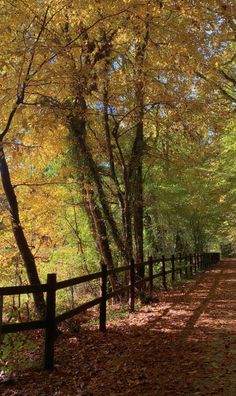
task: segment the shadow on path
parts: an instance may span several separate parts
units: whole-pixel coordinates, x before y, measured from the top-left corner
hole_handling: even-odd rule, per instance
[[[236,394],[236,260],[225,260],[212,270],[201,275],[186,285],[159,294],[160,302],[145,307],[125,319],[110,323],[107,334],[98,333],[96,329],[92,330],[84,329],[78,335],[59,338],[56,349],[58,365],[53,373],[45,374],[33,372],[22,375],[22,379],[3,396],[23,395],[38,396],[50,395],[77,396],[127,395],[132,396],[174,396],[183,395],[187,396],[198,395],[232,396]],[[29,388],[26,375],[30,378],[31,388]],[[35,386],[32,390],[32,380]]]

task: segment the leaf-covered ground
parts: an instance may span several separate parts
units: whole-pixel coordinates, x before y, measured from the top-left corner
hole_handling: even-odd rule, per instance
[[[175,396],[207,395],[236,396],[236,261],[226,259],[211,271],[197,276],[194,280],[166,292],[159,293],[158,300],[150,305],[142,307],[137,313],[127,315],[124,319],[109,322],[107,334],[99,333],[96,326],[88,328],[84,327],[77,333],[67,331],[56,341],[56,369],[50,373],[35,369],[16,373],[11,383],[0,386],[0,393],[4,396],[22,395],[33,396],[85,396],[142,395]],[[42,359],[42,345],[37,348],[32,359],[38,360]]]

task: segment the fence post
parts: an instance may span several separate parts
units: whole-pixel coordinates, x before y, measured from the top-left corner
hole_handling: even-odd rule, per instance
[[[190,254],[189,258],[190,262],[190,275],[192,278],[193,274],[193,256]]]
[[[209,257],[207,253],[205,253],[204,256],[205,265],[204,266],[204,270],[206,270],[208,266],[209,261]]]
[[[201,253],[200,258],[200,266],[201,270],[205,270],[204,269],[205,262],[203,253]]]
[[[45,341],[45,345],[44,364],[44,368],[48,370],[52,370],[54,365],[54,342],[56,334],[56,326],[55,322],[56,308],[56,273],[52,273],[47,275],[47,285],[46,308],[46,318]]]
[[[129,307],[131,312],[134,312],[135,310],[135,265],[133,257],[130,262],[130,285],[129,302]]]
[[[176,281],[175,280],[175,258],[174,254],[172,254],[171,259],[171,269],[172,273],[171,271],[172,282]]]
[[[185,275],[187,279],[188,277],[188,271],[187,267],[188,263],[188,256],[186,255],[184,259],[185,271]]]
[[[102,264],[101,269],[102,269],[101,288],[101,296],[102,300],[100,304],[100,311],[99,326],[99,330],[103,332],[106,332],[106,310],[107,292],[107,268],[106,264]]]
[[[165,257],[163,254],[162,259],[162,281],[164,289],[167,290],[166,277],[166,266]]]
[[[151,255],[148,260],[149,276],[149,295],[152,300],[153,297],[153,259]]]
[[[3,295],[0,295],[0,350],[1,352],[2,338],[2,331],[3,315]]]
[[[194,271],[196,275],[197,269],[197,256],[195,252],[194,255]]]
[[[213,265],[213,253],[210,253],[210,267],[214,266]]]
[[[179,271],[180,279],[182,278],[182,256],[180,252],[179,254],[179,269],[180,267]]]
[[[197,253],[197,264],[198,272],[200,269],[200,255],[201,254]]]

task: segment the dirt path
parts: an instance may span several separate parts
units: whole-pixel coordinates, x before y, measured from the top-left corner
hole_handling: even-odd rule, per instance
[[[168,292],[162,292],[159,296],[160,301],[144,307],[138,312],[130,315],[125,319],[110,323],[107,334],[99,334],[97,329],[83,330],[78,335],[64,335],[57,341],[56,352],[57,366],[53,373],[44,373],[40,371],[29,371],[16,378],[16,383],[9,387],[0,387],[0,392],[5,396],[44,396],[48,395],[59,396],[86,396],[117,395],[152,396],[204,395],[236,396],[236,260],[224,260],[214,270],[198,276],[195,280]]]

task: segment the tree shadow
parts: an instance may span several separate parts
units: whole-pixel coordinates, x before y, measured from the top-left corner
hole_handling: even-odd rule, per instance
[[[236,352],[236,261],[224,261],[211,271],[201,275],[194,281],[183,287],[179,287],[168,292],[159,293],[160,302],[144,307],[139,311],[122,320],[109,322],[107,334],[98,333],[97,326],[92,329],[83,328],[78,334],[59,337],[56,343],[56,367],[53,373],[31,372],[31,388],[24,379],[10,388],[20,396],[31,394],[32,396],[61,395],[101,396],[105,394],[109,396],[121,395],[138,396],[170,396],[215,395],[232,396],[236,394],[235,362]],[[32,382],[37,385],[32,393]]]

